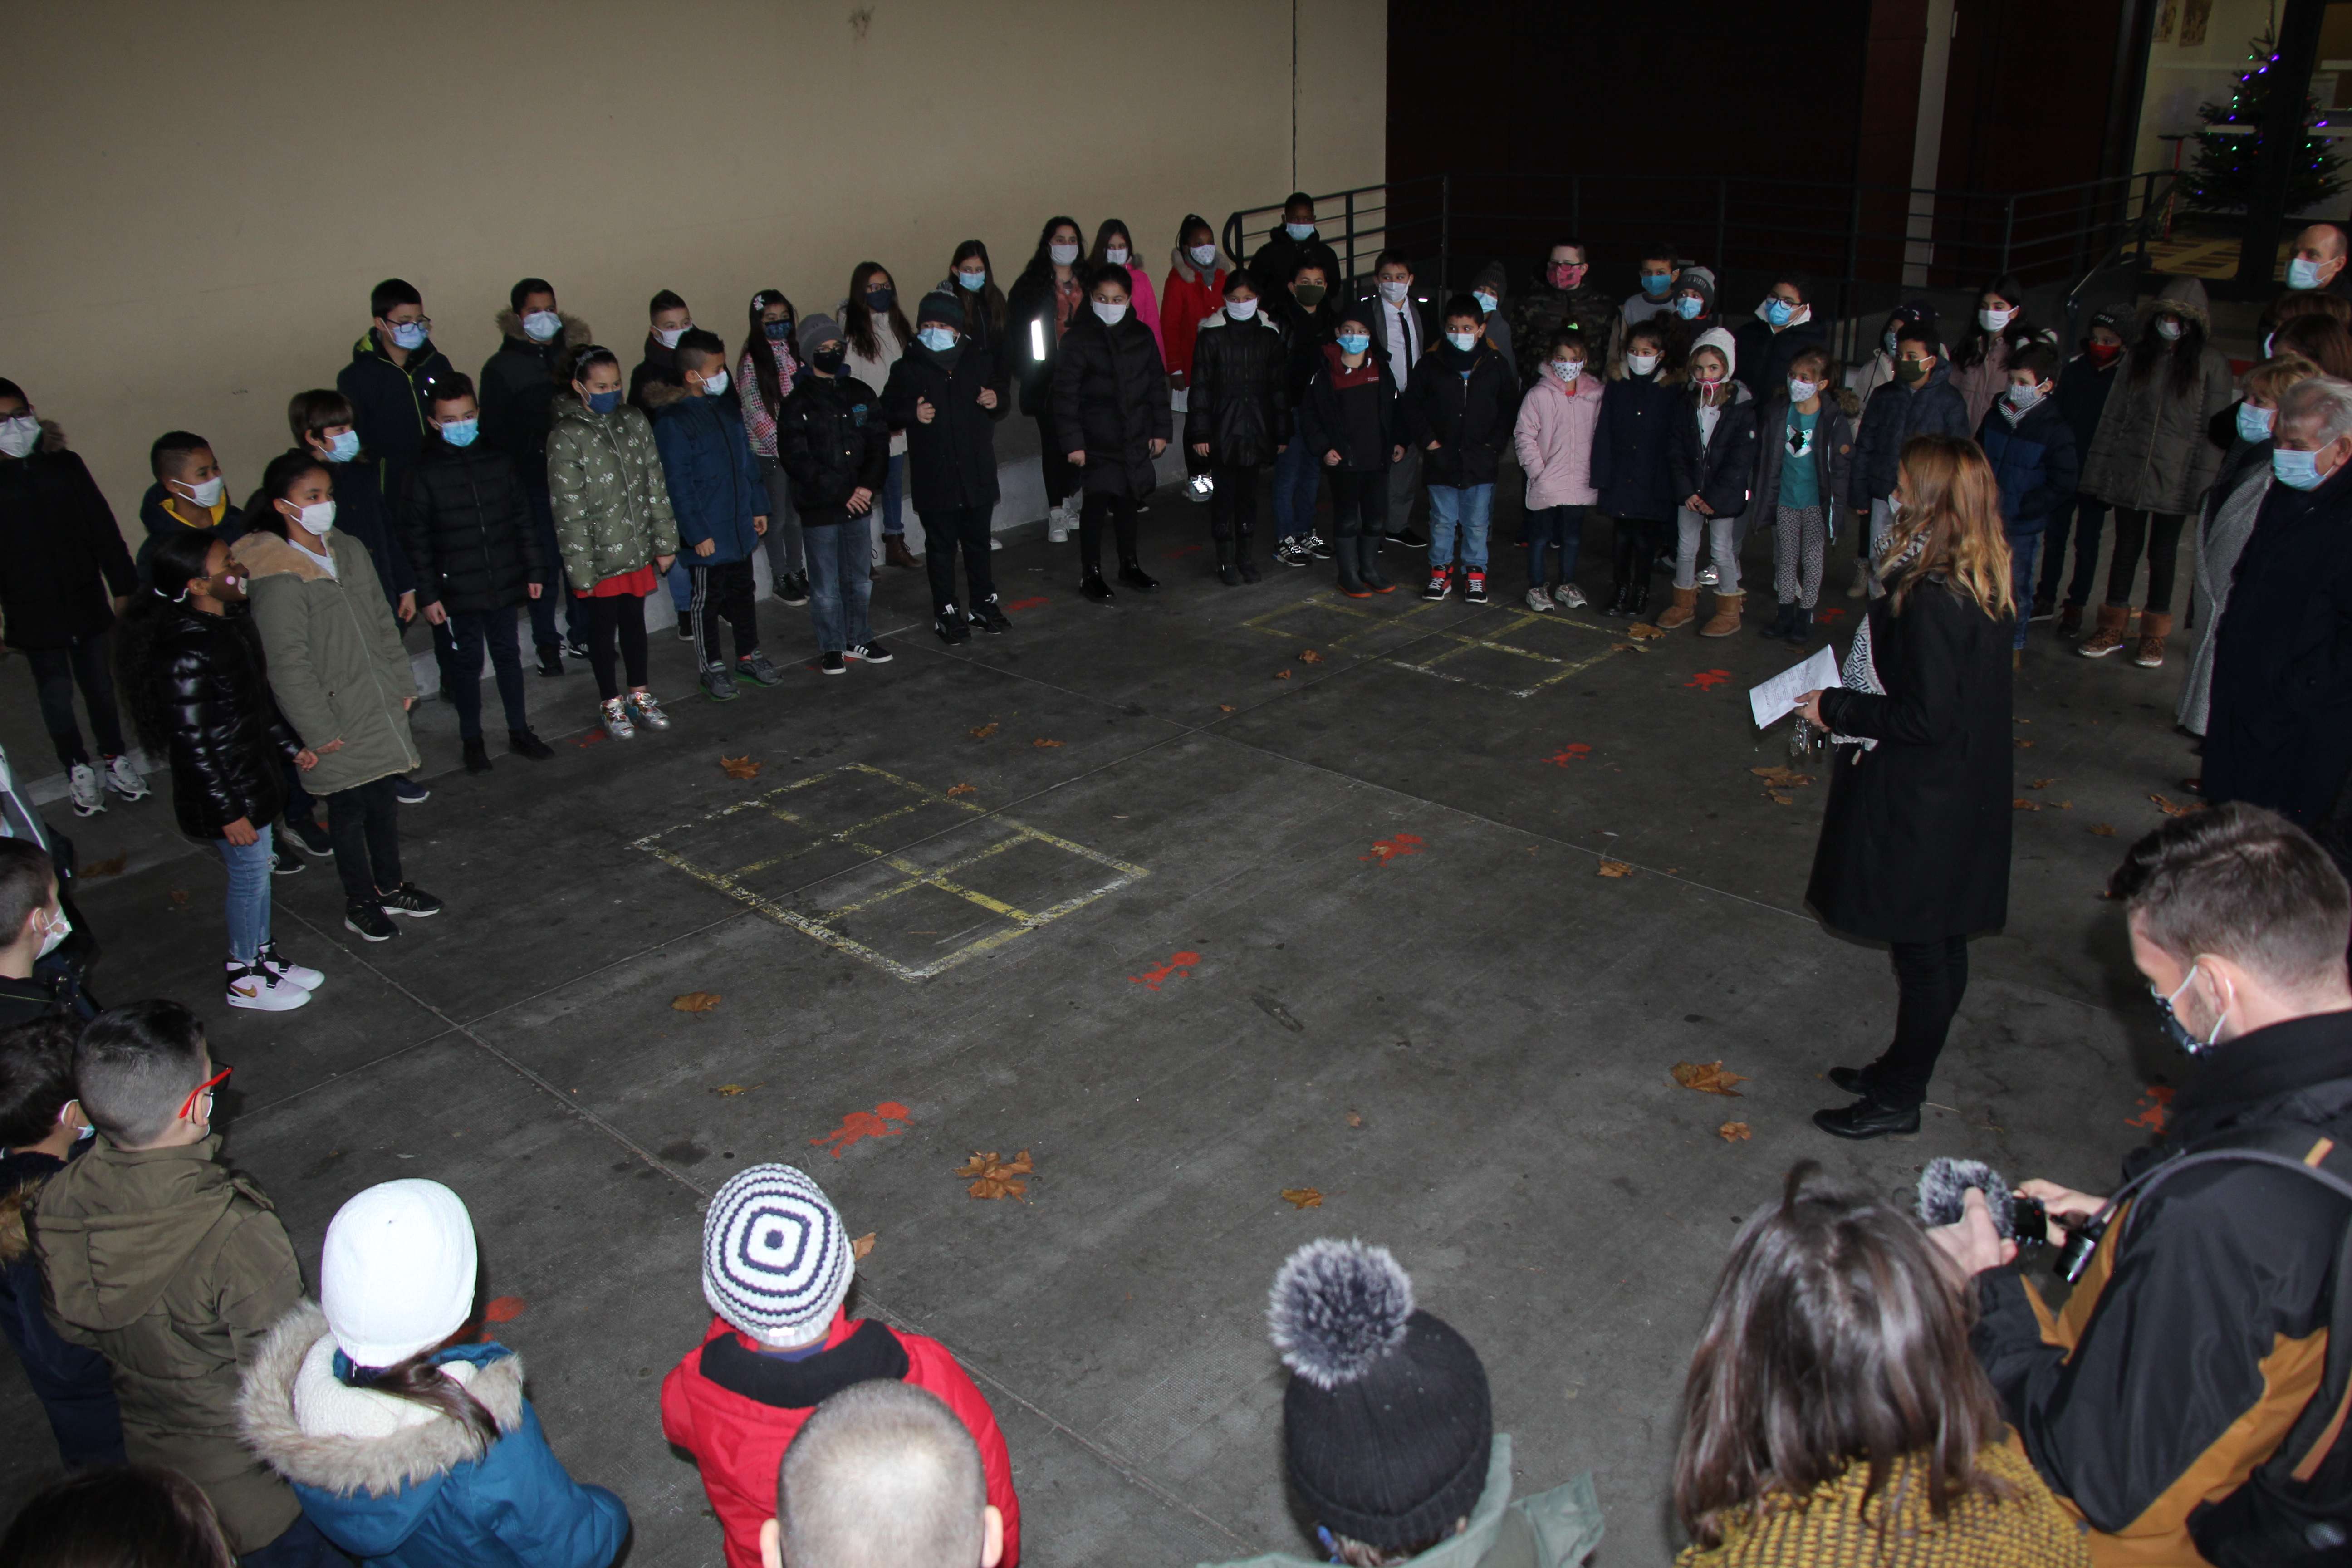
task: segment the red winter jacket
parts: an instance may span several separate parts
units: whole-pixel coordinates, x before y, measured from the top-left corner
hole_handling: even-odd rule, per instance
[[[759,1537],[762,1524],[774,1515],[779,1465],[785,1449],[819,1402],[845,1386],[881,1377],[907,1382],[938,1396],[966,1424],[981,1451],[989,1502],[1003,1515],[1005,1568],[1018,1568],[1020,1516],[1005,1441],[983,1396],[944,1346],[927,1337],[898,1332],[877,1320],[851,1321],[837,1308],[822,1352],[797,1362],[758,1352],[751,1341],[714,1318],[703,1345],[687,1354],[664,1380],[660,1403],[665,1437],[695,1456],[707,1495],[722,1525],[728,1568],[760,1568]]]
[[[1222,264],[1204,273],[1179,248],[1171,254],[1171,267],[1160,293],[1159,306],[1166,368],[1172,374],[1191,374],[1194,341],[1200,323],[1221,310],[1226,271]]]

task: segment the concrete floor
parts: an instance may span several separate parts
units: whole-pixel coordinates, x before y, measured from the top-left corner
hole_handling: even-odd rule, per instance
[[[2019,814],[2010,928],[1976,944],[1972,985],[1920,1137],[1850,1146],[1811,1128],[1828,1065],[1869,1058],[1890,1029],[1895,992],[1883,953],[1826,936],[1799,906],[1825,786],[1774,803],[1748,770],[1784,760],[1748,723],[1743,689],[1792,658],[1753,635],[1622,647],[1622,622],[1517,611],[1517,552],[1500,545],[1496,605],[1339,600],[1319,567],[1229,591],[1208,576],[1204,512],[1163,494],[1146,520],[1146,560],[1166,590],[1097,608],[1075,595],[1075,545],[1017,544],[994,558],[1016,630],[949,652],[930,635],[919,574],[885,571],[874,617],[897,662],[815,678],[803,612],[761,605],[770,647],[794,656],[787,683],[720,708],[692,697],[688,650],[661,634],[655,671],[677,727],[625,744],[591,738],[588,676],[530,682],[556,760],[464,776],[445,705],[419,718],[435,795],[402,816],[408,872],[450,907],[379,947],[349,937],[328,864],[275,884],[282,945],[331,977],[309,1009],[271,1018],[218,1005],[218,866],[173,834],[161,797],[71,826],[87,858],[131,858],[81,897],[110,946],[100,994],[192,999],[236,1075],[220,1101],[229,1155],[271,1192],[309,1268],[333,1209],[371,1182],[426,1174],[463,1194],[481,1234],[485,1293],[524,1304],[500,1334],[527,1358],[546,1430],[575,1475],[618,1489],[636,1520],[638,1565],[716,1563],[719,1544],[693,1470],[659,1436],[657,1380],[699,1337],[698,1210],[729,1173],[761,1159],[803,1163],[874,1247],[852,1305],[945,1340],[975,1373],[1008,1431],[1034,1568],[1112,1563],[1165,1568],[1302,1544],[1282,1486],[1279,1368],[1263,1336],[1265,1289],[1294,1246],[1326,1233],[1385,1241],[1486,1361],[1528,1491],[1593,1468],[1609,1519],[1602,1564],[1658,1563],[1673,1548],[1665,1496],[1682,1372],[1727,1239],[1801,1157],[1891,1193],[1942,1152],[2100,1189],[2170,1068],[2101,883],[2193,762],[2169,725],[2179,673],[2075,658],[2038,626],[2019,684]],[[54,1459],[14,1365],[0,1375],[9,1498]],[[975,1202],[952,1170],[974,1150],[1034,1152],[1029,1202]],[[1718,1059],[1750,1079],[1735,1100],[1680,1089],[1674,1064]],[[904,1128],[827,1151],[826,1134],[894,1100]],[[1580,574],[1596,595],[1608,569],[1597,525]],[[701,1015],[669,1005],[696,990],[722,997]],[[761,763],[756,780],[730,778],[721,754]]]

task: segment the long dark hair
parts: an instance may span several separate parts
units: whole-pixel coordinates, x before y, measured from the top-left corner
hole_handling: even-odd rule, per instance
[[[436,1346],[411,1356],[391,1367],[377,1369],[354,1367],[343,1381],[350,1386],[367,1389],[424,1406],[458,1425],[474,1458],[488,1449],[501,1436],[494,1416],[464,1385],[446,1374],[434,1360],[443,1347]]]
[[[749,330],[741,354],[751,361],[760,395],[771,418],[780,411],[786,393],[787,374],[778,361],[775,347],[765,335],[764,310],[778,304],[785,309],[787,324],[797,325],[798,312],[782,289],[763,289],[753,295],[749,307]],[[788,334],[783,357],[796,364]]]
[[[1110,217],[1098,225],[1092,247],[1085,258],[1097,268],[1108,263],[1108,240],[1114,234],[1125,237],[1129,256],[1129,265],[1136,262],[1135,244],[1131,231],[1123,221]]]
[[[859,263],[851,275],[849,291],[841,314],[845,339],[852,351],[868,361],[880,359],[873,310],[865,301],[865,290],[876,274],[893,277],[893,299],[887,316],[901,350],[914,342],[914,334],[895,289],[895,276],[880,264],[870,260]]]
[[[146,584],[133,595],[132,601],[118,626],[116,641],[117,681],[129,708],[136,731],[150,757],[160,760],[169,754],[170,730],[165,719],[152,665],[153,646],[173,606],[181,602],[191,583],[205,578],[209,551],[222,538],[215,530],[181,531],[158,537],[150,557]]]
[[[961,242],[955,249],[950,264],[950,290],[960,300],[966,300],[971,293],[955,281],[954,274],[964,260],[977,258],[982,265],[986,284],[978,293],[978,304],[985,314],[988,327],[986,342],[992,344],[1002,341],[1008,308],[1006,296],[997,284],[987,247],[982,241],[973,238]]]
[[[1987,332],[1973,309],[1969,313],[1968,328],[1951,356],[1955,368],[1969,368],[1984,363],[1995,341],[2005,341],[2011,353],[2034,338],[2039,330],[2030,322],[2026,310],[2023,286],[2014,275],[2004,273],[1979,290],[1979,310],[1984,294],[1992,294],[2012,302],[2016,311],[2008,324],[1998,332]]]
[[[234,1558],[211,1502],[200,1487],[174,1470],[152,1466],[116,1465],[79,1471],[52,1482],[26,1503],[0,1540],[0,1561],[25,1568],[88,1568],[94,1563],[125,1568],[234,1568]]]
[[[2167,370],[2167,393],[2175,397],[2185,397],[2197,391],[2208,332],[2200,313],[2191,314],[2189,307],[2159,298],[2152,305],[2131,355],[2130,375],[2135,382],[2144,383],[2157,374],[2160,367]],[[2159,317],[2171,313],[2182,323],[2179,338],[2168,342],[2156,330]],[[2299,342],[2288,344],[2316,359],[2321,357]]]
[[[1032,257],[1024,268],[1022,277],[1024,281],[1034,276],[1051,279],[1053,264],[1050,254],[1051,237],[1057,229],[1066,226],[1077,236],[1082,246],[1085,233],[1076,219],[1066,215],[1058,215],[1048,219],[1042,227]],[[1083,250],[1077,262],[1073,264],[1076,268],[1082,268],[1085,259]]]
[[[1939,1519],[1964,1495],[2003,1496],[2004,1488],[1976,1467],[1979,1453],[2001,1438],[2004,1424],[1991,1388],[1970,1349],[1966,1312],[1919,1226],[1909,1215],[1874,1196],[1829,1185],[1816,1162],[1802,1161],[1789,1173],[1781,1199],[1753,1215],[1735,1239],[1688,1373],[1684,1398],[1685,1429],[1674,1472],[1675,1510],[1701,1547],[1717,1546],[1733,1525],[1780,1502],[1800,1502],[1859,1462],[1869,1468],[1864,1500],[1882,1495],[1901,1461],[1915,1459],[1924,1468],[1931,1514]]]
[[[331,482],[332,467],[307,447],[289,449],[272,459],[265,468],[260,484],[247,501],[244,518],[247,529],[270,532],[281,539],[289,538],[287,521],[273,503],[287,497],[298,480],[311,470],[328,472]]]

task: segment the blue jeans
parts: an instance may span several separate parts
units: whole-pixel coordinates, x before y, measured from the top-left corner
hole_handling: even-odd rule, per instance
[[[809,608],[820,653],[838,653],[872,640],[868,615],[872,572],[870,550],[863,516],[824,524],[803,514],[804,543],[810,586]]]
[[[274,836],[268,824],[255,824],[257,837],[251,845],[236,846],[224,837],[215,841],[227,870],[226,915],[230,957],[241,963],[250,964],[271,936],[271,887]]]
[[[559,599],[564,634],[578,637],[578,613],[574,598],[565,587],[560,549],[556,539],[550,492],[544,484],[525,476],[523,483],[532,515],[535,533],[543,565],[541,596],[530,604],[535,646],[543,649],[559,644],[558,623]]]
[[[1430,524],[1429,563],[1433,569],[1451,564],[1454,558],[1457,529],[1460,536],[1461,559],[1465,569],[1484,573],[1487,566],[1489,526],[1495,486],[1492,482],[1466,487],[1429,486]]]
[[[1559,580],[1563,584],[1574,582],[1587,507],[1563,505],[1528,510],[1524,521],[1528,545],[1528,572],[1530,587],[1544,588],[1551,585],[1547,572],[1549,552],[1557,552],[1559,559]]]
[[[2012,594],[2017,603],[2012,647],[2020,649],[2025,647],[2036,576],[2035,567],[2044,537],[2041,532],[2024,534],[2011,532],[2006,535],[2012,560]]]
[[[1278,541],[1302,537],[1313,531],[1319,471],[1317,456],[1307,441],[1294,439],[1273,461],[1273,501]]]

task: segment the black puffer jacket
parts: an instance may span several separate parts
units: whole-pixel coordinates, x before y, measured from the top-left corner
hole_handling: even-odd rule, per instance
[[[993,352],[968,338],[940,354],[917,342],[892,365],[881,402],[887,425],[905,430],[908,438],[907,484],[918,514],[963,508],[992,508],[1001,497],[992,427],[1011,413],[1011,387],[1002,361]],[[929,425],[919,420],[917,401],[928,402],[936,412]],[[994,407],[983,408],[978,400],[982,390],[994,392]]]
[[[55,426],[44,426],[42,447],[22,458],[0,458],[0,614],[5,614],[6,643],[21,649],[58,648],[106,630],[115,621],[110,598],[131,595],[139,580],[110,509],[79,456],[66,448]]]
[[[1052,418],[1066,451],[1084,451],[1083,487],[1087,493],[1147,495],[1157,482],[1149,441],[1172,439],[1172,415],[1163,361],[1150,331],[1130,310],[1114,326],[1106,326],[1090,310],[1073,321],[1061,343],[1052,387]]]
[[[280,713],[271,693],[261,641],[247,612],[238,607],[221,616],[174,605],[162,611],[163,620],[150,648],[147,674],[166,731],[175,816],[182,831],[203,841],[219,839],[226,825],[241,818],[258,828],[281,814],[285,802],[282,763],[300,752],[300,742]]]
[[[1696,387],[1685,390],[1670,431],[1668,451],[1673,499],[1678,507],[1695,493],[1702,498],[1717,517],[1739,517],[1748,508],[1759,470],[1758,405],[1737,381],[1730,384],[1731,400],[1721,408],[1710,438],[1701,442]]]
[[[778,458],[791,482],[793,502],[804,528],[839,524],[846,520],[845,504],[856,488],[868,489],[879,501],[888,468],[889,427],[877,395],[862,382],[846,374],[829,378],[813,372],[799,380],[778,416]]]
[[[1481,340],[1466,354],[1442,342],[1423,356],[1401,401],[1412,440],[1423,447],[1426,482],[1442,487],[1465,488],[1495,482],[1501,453],[1511,445],[1521,392],[1516,373],[1499,353]],[[1429,450],[1433,439],[1442,444]]]
[[[1391,453],[1410,438],[1391,369],[1379,353],[1368,353],[1363,363],[1350,372],[1337,343],[1323,347],[1324,366],[1309,384],[1307,399],[1300,410],[1297,438],[1307,441],[1319,467],[1334,467],[1351,473],[1384,473],[1391,463]],[[1329,466],[1327,457],[1338,451],[1342,461]]]
[[[1185,427],[1187,445],[1210,445],[1209,462],[1220,467],[1269,463],[1291,437],[1293,421],[1289,390],[1289,353],[1284,335],[1262,312],[1246,322],[1233,322],[1221,311],[1202,324],[1195,339]]]
[[[563,314],[558,337],[541,344],[525,334],[518,313],[510,310],[499,312],[496,321],[502,334],[501,347],[485,363],[478,381],[481,440],[511,454],[528,484],[545,489],[546,443],[551,422],[551,404],[556,392],[555,367],[567,350],[593,342],[586,322]]]
[[[455,448],[436,436],[427,440],[409,478],[400,518],[402,547],[415,575],[419,609],[437,602],[450,614],[483,613],[527,603],[528,586],[545,571],[527,498],[513,462],[502,450],[479,445]]]

